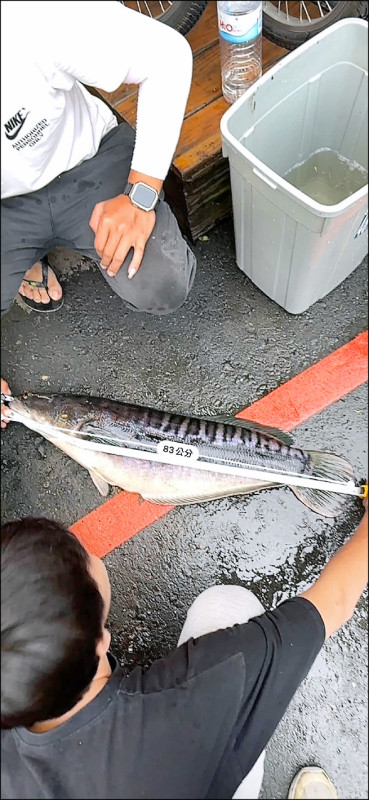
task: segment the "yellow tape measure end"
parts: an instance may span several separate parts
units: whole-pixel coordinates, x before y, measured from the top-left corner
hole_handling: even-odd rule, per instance
[[[362,499],[366,499],[368,496],[368,484],[365,484],[360,487],[361,488],[361,492],[359,496]]]

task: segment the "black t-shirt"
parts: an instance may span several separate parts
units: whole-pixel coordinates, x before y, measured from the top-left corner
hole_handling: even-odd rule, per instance
[[[244,624],[217,631],[184,644],[168,656],[157,661],[145,672],[136,667],[127,677],[115,661],[112,675],[100,694],[70,720],[49,732],[37,735],[23,728],[2,732],[2,796],[4,800],[50,798],[136,799],[231,798],[240,782],[249,771],[266,745],[300,683],[306,675],[324,641],[324,624],[316,608],[305,598],[294,598]]]

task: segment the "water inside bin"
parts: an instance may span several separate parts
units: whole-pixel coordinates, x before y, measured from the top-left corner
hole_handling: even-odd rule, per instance
[[[323,205],[334,205],[341,202],[368,183],[368,171],[356,161],[347,158],[341,154],[329,148],[321,148],[310,155],[304,160],[296,164],[283,175],[284,179],[315,201]]]

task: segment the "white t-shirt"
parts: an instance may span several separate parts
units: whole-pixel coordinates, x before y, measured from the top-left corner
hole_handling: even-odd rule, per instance
[[[2,54],[1,143],[2,147],[1,198],[23,194],[42,188],[63,172],[94,156],[104,135],[117,124],[114,114],[103,101],[90,94],[83,84],[113,92],[123,83],[140,84],[136,128],[136,141],[131,168],[158,179],[164,179],[168,171],[180,133],[192,75],[192,52],[185,38],[165,25],[127,8],[115,0],[80,2],[76,0],[46,0],[39,2],[15,0],[2,0]]]

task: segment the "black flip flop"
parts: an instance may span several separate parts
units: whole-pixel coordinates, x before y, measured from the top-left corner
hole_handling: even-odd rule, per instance
[[[64,296],[58,300],[50,299],[49,303],[37,302],[25,296],[20,294],[22,301],[30,308],[34,311],[41,313],[51,312],[59,310],[62,306],[64,302]],[[49,263],[47,256],[40,259],[42,268],[42,281],[29,280],[24,278],[23,281],[28,283],[33,288],[44,288],[48,292],[48,270],[50,269],[56,277],[55,271]]]

